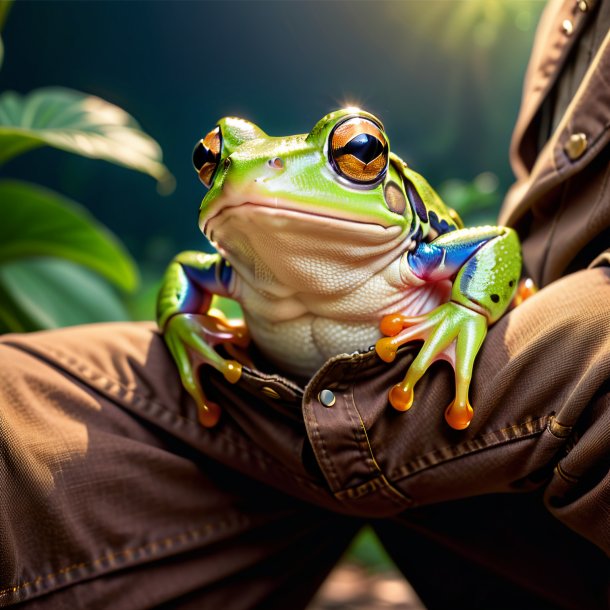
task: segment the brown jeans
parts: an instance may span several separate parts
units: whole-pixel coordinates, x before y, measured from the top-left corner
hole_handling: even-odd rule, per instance
[[[339,356],[326,363],[304,388],[271,372],[247,371],[234,387],[205,369],[207,395],[224,406],[219,426],[209,430],[198,425],[194,404],[182,388],[163,341],[150,324],[107,324],[4,337],[0,345],[0,606],[18,603],[34,608],[303,608],[363,522],[372,524],[388,550],[429,608],[606,608],[610,538],[610,268],[597,268],[573,274],[547,287],[492,327],[478,359],[471,394],[476,415],[467,431],[455,432],[444,423],[443,412],[452,397],[453,381],[449,366],[439,363],[418,383],[414,408],[401,414],[387,406],[387,390],[402,377],[412,358],[413,347],[402,351],[393,366],[383,363],[372,353]],[[335,403],[325,407],[318,399],[321,389],[333,391]]]

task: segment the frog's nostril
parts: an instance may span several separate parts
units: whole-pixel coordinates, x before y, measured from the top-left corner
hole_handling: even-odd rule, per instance
[[[268,165],[273,168],[278,169],[282,169],[284,166],[284,160],[279,157],[275,157],[273,158],[268,160]]]

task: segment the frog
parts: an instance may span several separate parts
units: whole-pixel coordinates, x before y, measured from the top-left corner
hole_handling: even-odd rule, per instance
[[[387,402],[398,411],[407,412],[414,403],[414,387],[436,360],[445,360],[454,368],[455,396],[443,412],[448,425],[455,430],[466,430],[475,414],[468,395],[475,361],[490,326],[507,311],[521,277],[521,248],[515,230],[500,226],[465,227],[457,212],[446,204],[425,178],[392,151],[382,122],[375,115],[356,107],[344,107],[322,117],[307,134],[271,137],[255,124],[240,117],[224,117],[195,145],[192,162],[202,184],[208,189],[199,209],[199,227],[216,251],[186,251],[177,255],[167,268],[157,300],[157,324],[176,363],[182,383],[197,405],[200,424],[209,428],[218,424],[223,408],[207,399],[199,370],[203,365],[215,368],[229,384],[238,384],[245,368],[254,366],[247,352],[251,341],[266,361],[293,379],[308,379],[332,357],[375,350],[379,359],[390,364],[404,352],[398,348],[416,341],[423,342],[401,381],[388,388]],[[219,297],[236,300],[243,312],[243,320],[230,320],[214,306]]]

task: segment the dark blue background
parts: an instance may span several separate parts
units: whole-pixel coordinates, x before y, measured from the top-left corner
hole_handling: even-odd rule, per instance
[[[486,170],[498,175],[500,192],[512,181],[507,156],[510,133],[518,108],[522,78],[541,2],[491,0],[387,2],[236,2],[35,2],[19,0],[12,6],[3,34],[6,55],[0,75],[0,88],[24,93],[41,86],[61,85],[98,95],[128,110],[163,147],[166,162],[178,181],[174,193],[160,198],[152,179],[108,164],[50,150],[37,150],[7,164],[1,173],[36,181],[57,189],[89,207],[100,220],[116,232],[142,263],[161,267],[178,249],[206,247],[196,225],[197,209],[204,192],[191,166],[192,146],[222,116],[230,114],[245,116],[273,135],[307,132],[324,113],[350,102],[375,113],[384,121],[393,149],[437,186],[447,179],[470,180]]]

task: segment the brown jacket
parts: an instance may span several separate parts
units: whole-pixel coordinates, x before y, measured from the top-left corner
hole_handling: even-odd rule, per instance
[[[610,487],[608,460],[610,453],[610,267],[567,273],[590,264],[608,247],[608,150],[610,49],[606,37],[572,103],[552,105],[558,127],[536,161],[548,94],[566,63],[571,45],[578,55],[591,32],[592,2],[550,2],[527,77],[525,99],[512,150],[518,181],[508,196],[501,220],[520,229],[528,268],[540,284],[553,283],[491,326],[475,368],[471,396],[476,415],[468,429],[457,433],[444,424],[443,411],[455,393],[450,367],[436,366],[418,383],[413,408],[402,414],[388,407],[387,389],[402,379],[415,354],[409,346],[389,365],[372,352],[338,355],[327,362],[303,389],[271,369],[247,370],[235,386],[207,368],[201,375],[209,398],[224,408],[218,427],[207,429],[198,424],[195,404],[183,388],[162,338],[147,324],[94,325],[26,335],[5,335],[0,341],[0,607],[15,604],[29,610],[54,608],[220,608],[227,610],[303,608],[363,521],[370,523],[429,608],[539,608],[603,610],[607,609]]]
[[[560,75],[569,63],[588,61],[587,53],[580,53],[584,38],[590,39],[590,18],[602,9],[600,0],[551,0],[544,11],[525,80],[522,106],[515,129],[511,149],[511,161],[517,180],[509,192],[500,215],[501,224],[517,226],[522,237],[526,269],[539,285],[545,285],[564,274],[610,258],[610,68],[610,33],[605,22],[601,24],[605,34],[587,69],[583,66],[584,76],[566,109],[549,139],[539,152],[539,136],[543,121],[544,105],[557,87]]]

